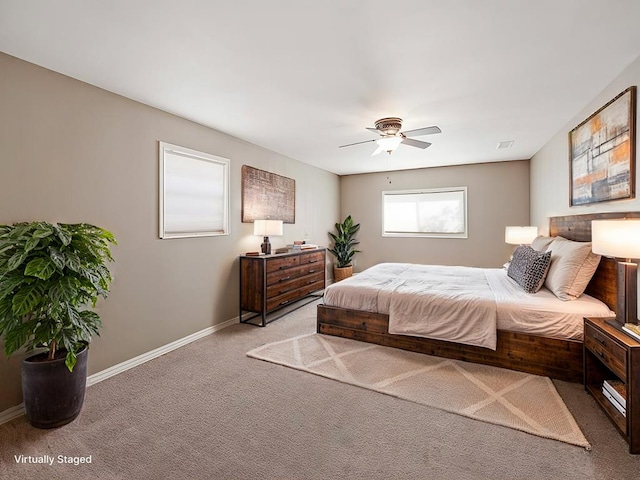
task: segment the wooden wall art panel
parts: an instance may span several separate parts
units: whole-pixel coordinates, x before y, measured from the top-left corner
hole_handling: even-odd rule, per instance
[[[295,224],[295,180],[248,166],[243,164],[242,169],[242,222],[249,223],[259,219],[281,220],[285,223]]]

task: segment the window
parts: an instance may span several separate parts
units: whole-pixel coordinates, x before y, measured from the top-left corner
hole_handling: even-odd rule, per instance
[[[467,224],[466,187],[446,188],[396,191],[383,191],[383,236],[414,237],[467,238]]]
[[[160,142],[159,156],[160,168],[160,238],[168,238],[223,235],[228,235],[229,185],[229,160],[227,159],[166,143]]]

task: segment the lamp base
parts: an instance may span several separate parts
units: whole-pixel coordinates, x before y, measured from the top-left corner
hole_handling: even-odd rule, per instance
[[[261,252],[265,254],[271,254],[271,245],[268,236],[264,236],[263,242],[261,245]]]

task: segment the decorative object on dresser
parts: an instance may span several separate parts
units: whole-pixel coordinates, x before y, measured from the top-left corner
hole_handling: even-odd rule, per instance
[[[295,303],[299,307],[309,302],[298,302],[306,298],[311,301],[321,296],[318,292],[325,288],[325,274],[326,252],[325,248],[319,248],[274,255],[240,256],[240,294],[239,317],[241,323],[249,323],[264,327],[267,323],[267,315]],[[256,314],[243,319],[244,312],[251,312]],[[259,323],[253,323],[254,319],[260,319]],[[272,318],[268,321],[276,320]]]
[[[579,125],[569,132],[570,196],[570,205],[575,206],[635,197],[635,149],[636,86],[631,86],[621,93]]]
[[[348,215],[342,223],[335,223],[336,233],[328,232],[333,241],[334,245],[329,251],[336,257],[336,263],[333,268],[333,274],[334,282],[336,282],[352,276],[352,260],[355,254],[360,251],[354,248],[359,242],[354,238],[360,227],[360,224],[354,224],[351,215]]]
[[[265,220],[254,220],[254,235],[259,236],[263,236],[263,242],[261,245],[261,252],[265,254],[271,254],[271,245],[269,240],[269,236],[283,236],[283,222],[280,220],[273,220],[267,219]]]
[[[617,262],[617,275],[618,289],[616,315],[615,320],[608,320],[611,325],[621,330],[628,324],[637,325],[637,263],[631,263],[631,259],[640,258],[640,219],[620,219],[616,220],[593,220],[592,225],[593,252],[610,257],[627,259],[625,262]]]
[[[628,443],[630,453],[636,454],[640,453],[640,343],[619,331],[602,318],[592,318],[586,317],[584,321],[584,387],[595,399]]]

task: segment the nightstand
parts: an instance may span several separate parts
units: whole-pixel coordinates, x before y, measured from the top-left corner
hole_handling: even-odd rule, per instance
[[[584,318],[584,381],[585,389],[591,394],[620,432],[628,443],[630,453],[636,454],[640,453],[640,343],[607,323],[604,318]],[[620,381],[626,388],[626,416],[618,410],[603,392],[603,384],[605,380],[612,381]]]

